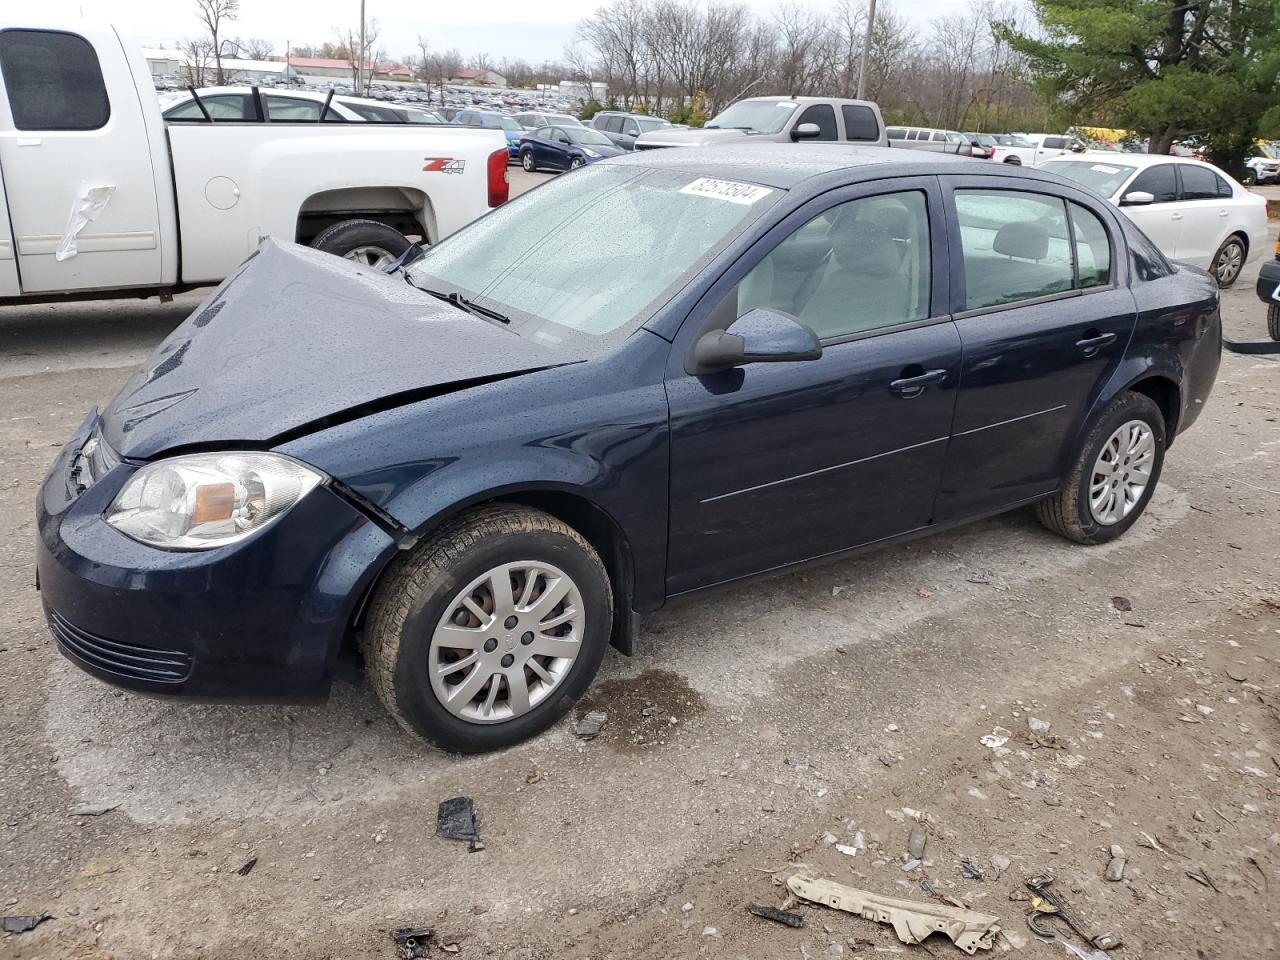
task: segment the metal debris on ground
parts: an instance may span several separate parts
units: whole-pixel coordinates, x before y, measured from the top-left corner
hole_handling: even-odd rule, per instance
[[[70,813],[71,816],[81,816],[94,817],[101,816],[118,808],[119,804],[82,804],[73,808]]]
[[[960,864],[960,873],[966,879],[982,881],[986,879],[986,873],[970,859],[963,859]]]
[[[29,915],[25,916],[8,916],[0,917],[0,930],[6,933],[19,934],[28,932],[47,920],[53,919],[50,915]]]
[[[258,857],[253,857],[239,868],[235,872],[240,876],[245,876],[249,874],[256,865],[258,861]]]
[[[434,930],[427,928],[402,928],[395,930],[392,934],[397,949],[397,953],[401,960],[417,960],[429,957],[431,953],[431,947],[430,943],[434,935]]]
[[[472,852],[484,849],[484,845],[479,836],[476,816],[472,799],[467,797],[456,797],[440,802],[437,817],[437,835],[446,839],[467,842]]]
[[[1072,912],[1065,899],[1051,888],[1054,881],[1053,875],[1045,874],[1025,879],[1024,884],[1032,895],[1031,908],[1027,915],[1027,926],[1038,936],[1050,939],[1055,939],[1055,933],[1039,924],[1039,918],[1047,916],[1058,916],[1090,946],[1103,950],[1111,950],[1121,945],[1122,941],[1119,935],[1109,932],[1090,934],[1082,922]]]
[[[804,920],[802,916],[796,913],[757,903],[747,905],[747,910],[750,914],[798,929],[804,927]]]
[[[907,845],[907,851],[909,859],[923,860],[924,854],[927,841],[927,836],[924,830],[919,827],[915,827],[910,830]]]
[[[786,877],[786,888],[797,898],[854,914],[875,922],[892,925],[900,941],[906,944],[920,944],[933,933],[940,932],[966,953],[972,955],[979,949],[991,949],[1000,928],[996,916],[939,904],[922,903],[880,895],[798,870]]]
[[[576,724],[574,730],[575,735],[581,739],[588,740],[592,739],[598,735],[607,722],[607,714],[602,711],[591,711],[584,715]]]

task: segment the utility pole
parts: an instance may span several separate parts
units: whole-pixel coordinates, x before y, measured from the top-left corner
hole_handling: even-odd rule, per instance
[[[365,76],[364,77],[366,58],[365,46],[366,40],[365,0],[360,0],[359,60],[357,67],[357,84],[356,95],[364,97],[366,91]]]
[[[873,31],[876,6],[876,0],[869,0],[868,15],[868,20],[864,34],[864,38],[861,61],[859,67],[859,73],[857,89],[857,99],[865,99],[865,87],[867,67],[870,53],[872,32]]]

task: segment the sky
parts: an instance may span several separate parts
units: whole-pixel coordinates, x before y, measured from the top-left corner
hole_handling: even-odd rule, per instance
[[[445,50],[455,46],[466,56],[484,52],[493,60],[522,58],[532,63],[560,59],[578,21],[601,4],[591,0],[580,3],[532,3],[527,0],[487,0],[483,3],[419,3],[389,0],[366,0],[366,17],[378,19],[380,30],[379,44],[393,60],[414,52],[419,34],[430,40],[431,49]],[[359,19],[359,0],[241,0],[240,20],[230,26],[229,35],[266,38],[283,54],[287,42],[316,45],[336,39],[336,29],[355,29]],[[40,7],[58,17],[82,17],[111,23],[142,46],[171,46],[179,39],[201,31],[192,0],[47,0]],[[967,0],[893,0],[898,11],[921,21],[967,6]],[[776,5],[776,0],[745,0],[749,6],[765,14]],[[827,7],[827,2],[810,2],[805,5]]]

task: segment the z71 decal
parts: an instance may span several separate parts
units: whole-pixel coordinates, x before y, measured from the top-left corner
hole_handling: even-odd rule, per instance
[[[463,174],[465,167],[465,159],[433,158],[425,158],[424,172],[441,172],[447,174]]]

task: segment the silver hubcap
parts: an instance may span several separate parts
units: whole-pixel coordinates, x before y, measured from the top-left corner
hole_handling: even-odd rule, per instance
[[[1090,484],[1089,499],[1090,512],[1095,521],[1103,525],[1114,525],[1131,513],[1143,496],[1150,481],[1156,453],[1154,436],[1148,424],[1139,420],[1132,420],[1119,427],[1106,442],[1093,467]]]
[[[386,269],[397,257],[385,248],[374,245],[361,245],[349,251],[344,258],[363,264],[376,269]]]
[[[1239,273],[1243,264],[1243,250],[1239,242],[1230,242],[1224,246],[1218,256],[1215,266],[1215,271],[1219,280],[1225,283],[1233,281]]]
[[[527,153],[522,158],[522,166],[527,171],[532,171],[534,166],[532,159],[531,154]]]
[[[574,582],[558,567],[535,561],[523,561],[497,566],[470,583],[453,598],[432,635],[428,666],[433,693],[450,713],[471,723],[500,723],[526,714],[548,698],[568,674],[581,648],[584,615],[582,598]]]

